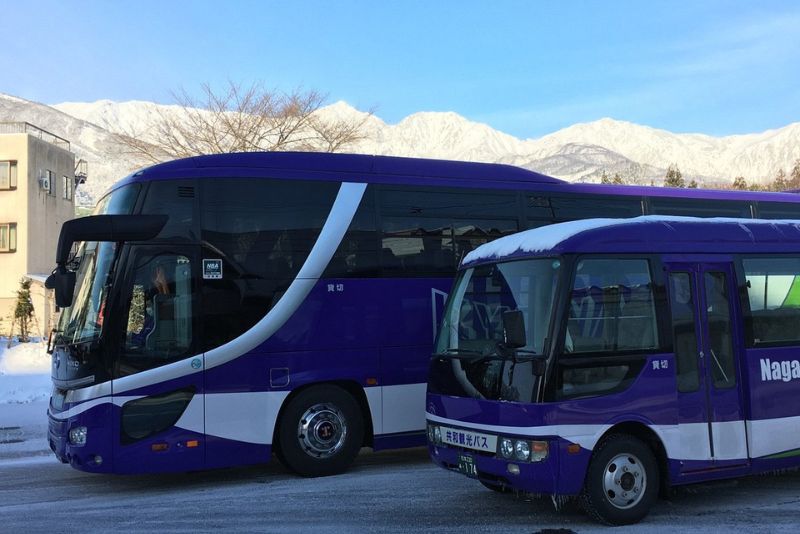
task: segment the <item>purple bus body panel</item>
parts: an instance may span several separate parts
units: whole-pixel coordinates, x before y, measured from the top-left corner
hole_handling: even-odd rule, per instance
[[[444,303],[442,295],[451,288],[450,278],[360,279],[321,279],[288,321],[272,336],[253,350],[223,365],[126,392],[125,397],[157,395],[195,385],[206,395],[248,392],[293,391],[306,385],[324,382],[352,382],[364,387],[369,377],[386,386],[425,382],[437,317],[431,314],[432,308],[440,314]],[[212,468],[268,462],[272,447],[195,433],[174,427],[134,443],[121,445],[121,408],[108,403],[88,410],[57,426],[63,430],[50,435],[56,441],[72,427],[84,425],[90,428],[91,446],[71,447],[63,439],[55,452],[62,459],[69,455],[75,468],[95,472],[139,473]],[[376,435],[374,445],[378,449],[424,445],[424,433],[410,435]],[[286,382],[272,386],[270,379],[272,369],[286,370]],[[178,443],[194,439],[200,442],[200,447],[189,449],[177,447]],[[168,443],[169,449],[163,452],[152,452],[152,443]],[[88,462],[88,457],[97,454],[104,458],[103,464],[96,466]]]
[[[444,278],[347,279],[320,279],[287,322],[261,345],[223,365],[123,393],[128,397],[157,395],[194,385],[198,395],[281,392],[293,392],[311,383],[343,381],[364,385],[390,386],[425,383],[434,335],[452,279]],[[112,189],[139,182],[193,178],[265,178],[491,189],[549,194],[583,194],[636,197],[670,197],[799,203],[797,194],[724,192],[572,184],[513,166],[371,156],[292,153],[206,155],[157,165],[120,180]],[[194,470],[269,461],[271,445],[242,442],[174,427],[129,444],[122,444],[121,408],[108,399],[66,420],[50,419],[50,440],[57,457],[84,471],[129,473]],[[645,425],[677,425],[675,376],[649,365],[654,360],[668,360],[674,370],[673,354],[650,355],[640,375],[626,391],[604,397],[535,405],[493,403],[428,395],[428,406],[441,416],[478,424],[542,426],[556,422],[567,425],[634,423]],[[747,372],[740,379],[753,404],[743,406],[748,419],[777,417],[799,393],[796,383],[760,380],[762,357],[777,361],[798,358],[795,349],[748,349]],[[551,456],[545,463],[522,465],[523,490],[577,494],[592,451],[567,451],[570,441],[553,437]],[[728,253],[754,252],[753,236],[770,247],[771,252],[796,252],[791,243],[800,235],[781,235],[765,226],[738,232],[703,227],[702,240],[662,240],[661,252],[679,255],[708,252],[715,241],[734,238]],[[585,251],[604,253],[640,252],[643,244],[652,241],[654,227],[623,228],[607,239],[588,231],[546,253],[551,254]],[[422,444],[418,435],[375,435],[375,449]],[[797,464],[794,458],[765,458],[752,461],[751,469],[776,469]],[[505,477],[505,463],[486,457],[475,457],[480,470]],[[90,430],[86,445],[76,447],[68,442],[68,429],[84,425]],[[702,475],[680,475],[686,463],[670,459],[669,469],[673,482],[691,481]],[[452,450],[440,451],[434,461],[451,469],[456,461]],[[698,410],[680,422],[704,422],[705,413]],[[166,451],[153,451],[152,444],[167,444]],[[701,235],[686,225],[680,234]],[[735,416],[728,412],[716,414],[720,421]],[[536,256],[519,252],[508,258]],[[199,442],[198,447],[186,447],[187,440]]]

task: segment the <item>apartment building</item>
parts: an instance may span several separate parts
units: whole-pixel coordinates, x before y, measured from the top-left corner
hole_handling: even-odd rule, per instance
[[[32,327],[32,335],[46,335],[53,326],[55,310],[51,292],[44,289],[44,280],[55,266],[55,251],[61,225],[75,216],[75,187],[85,179],[85,172],[76,172],[76,160],[68,141],[28,123],[0,123],[0,335],[9,335],[14,309],[21,278],[26,277],[33,279],[31,290],[36,319]]]

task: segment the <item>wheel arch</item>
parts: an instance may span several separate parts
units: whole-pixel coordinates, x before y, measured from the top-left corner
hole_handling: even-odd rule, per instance
[[[660,487],[659,492],[662,497],[667,495],[671,486],[669,468],[668,458],[665,447],[662,440],[656,432],[648,425],[639,421],[623,421],[615,424],[603,433],[597,443],[601,443],[609,436],[615,434],[622,434],[631,436],[640,440],[652,451],[655,457],[659,472]]]
[[[280,440],[280,424],[287,408],[293,399],[302,393],[308,390],[323,386],[336,386],[343,390],[354,398],[359,407],[364,427],[364,434],[362,446],[373,447],[374,434],[370,407],[364,389],[359,383],[354,380],[343,379],[341,380],[333,380],[306,384],[291,391],[289,395],[283,400],[274,423],[273,433],[272,446],[279,454]]]

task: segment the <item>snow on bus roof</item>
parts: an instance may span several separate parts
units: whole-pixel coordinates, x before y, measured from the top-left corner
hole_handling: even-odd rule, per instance
[[[480,246],[466,255],[463,261],[464,265],[476,262],[504,258],[516,254],[537,253],[550,251],[571,238],[588,231],[619,226],[635,227],[637,225],[663,223],[690,223],[734,225],[747,234],[753,236],[747,226],[756,225],[771,225],[775,227],[782,225],[788,225],[800,232],[800,220],[770,220],[735,218],[706,218],[675,216],[646,215],[632,218],[601,218],[578,220],[554,224],[532,229],[503,237]]]

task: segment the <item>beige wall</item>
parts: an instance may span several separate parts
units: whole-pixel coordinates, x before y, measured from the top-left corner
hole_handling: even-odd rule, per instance
[[[27,209],[28,181],[26,177],[28,173],[28,134],[1,134],[0,139],[0,160],[17,160],[17,190],[0,190],[0,223],[17,223],[17,251],[13,253],[6,253],[0,252],[0,299],[11,298],[15,297],[21,277],[28,273],[27,268],[27,256],[25,249],[28,216]]]
[[[21,278],[28,274],[39,275],[49,274],[55,266],[55,251],[61,226],[66,221],[74,218],[74,186],[72,200],[63,199],[63,176],[67,176],[74,184],[74,153],[27,134],[0,134],[0,160],[17,160],[17,190],[0,190],[0,223],[13,222],[17,224],[17,250],[13,253],[0,253],[0,304],[9,303],[8,299],[15,299]],[[39,295],[33,300],[40,331],[48,326],[47,316],[49,312],[43,293],[43,288],[39,288]],[[38,184],[47,169],[54,172],[54,194],[50,195]],[[7,335],[6,320],[0,323],[0,335]]]

